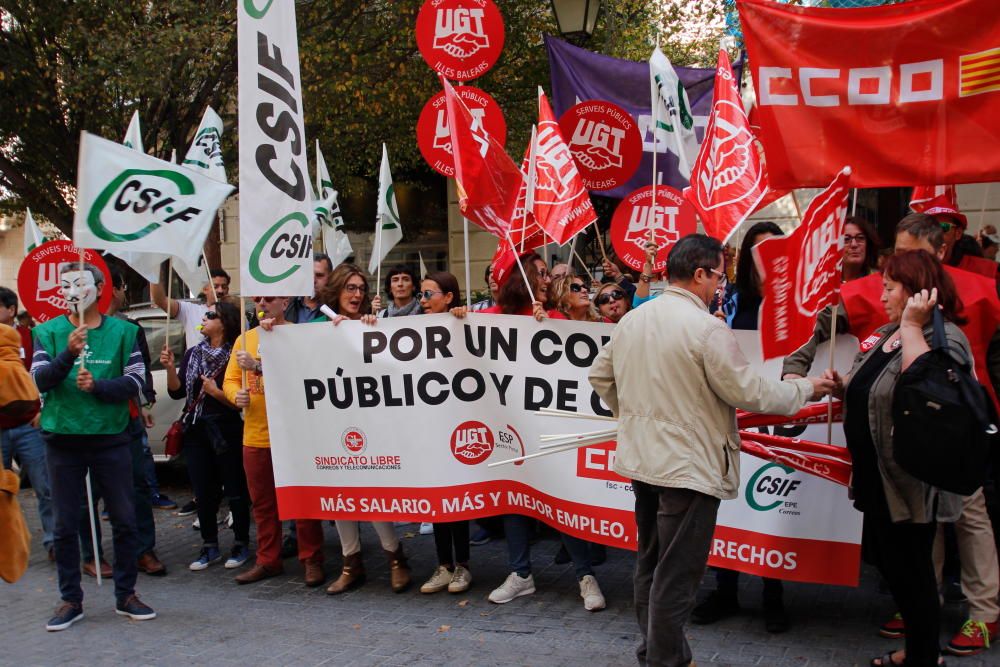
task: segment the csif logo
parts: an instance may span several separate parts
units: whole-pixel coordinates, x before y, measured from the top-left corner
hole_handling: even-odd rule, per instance
[[[795,507],[796,503],[789,504],[788,498],[792,491],[796,490],[801,484],[801,480],[789,477],[796,472],[792,468],[776,463],[770,463],[758,469],[756,473],[748,480],[745,491],[745,500],[752,509],[762,512],[773,510],[783,505],[790,507]]]
[[[189,221],[202,213],[202,208],[184,205],[184,199],[196,194],[194,183],[186,175],[170,170],[155,170],[127,169],[114,177],[95,199],[86,218],[88,227],[100,239],[112,242],[127,242],[143,238],[161,227],[172,223]]]
[[[312,251],[311,223],[305,215],[300,212],[292,212],[276,222],[263,234],[254,247],[249,258],[249,273],[261,283],[275,283],[284,280],[301,268],[302,263],[296,263],[276,273],[270,273],[267,269],[276,264],[280,264],[279,269],[287,263],[280,260],[300,260],[309,256]]]

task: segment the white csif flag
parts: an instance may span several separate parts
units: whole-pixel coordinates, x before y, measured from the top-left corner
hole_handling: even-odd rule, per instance
[[[74,220],[74,242],[81,247],[108,250],[116,253],[121,250],[172,255],[191,267],[197,267],[205,239],[215,219],[217,209],[234,188],[193,171],[84,132],[81,139],[78,169],[77,202]]]
[[[145,153],[142,140],[140,122],[138,111],[135,111],[132,116],[123,141],[122,143],[126,146],[142,153]]]
[[[314,206],[319,229],[322,236],[324,251],[331,258],[332,264],[336,266],[346,260],[354,252],[344,228],[344,222],[339,206],[338,191],[334,189],[318,140],[316,144],[316,190],[319,194]]]
[[[666,148],[677,156],[679,161],[678,170],[685,178],[690,179],[691,170],[699,151],[699,144],[695,133],[694,120],[686,91],[665,54],[657,46],[649,59],[652,112],[655,122],[654,137],[665,137]]]
[[[221,137],[223,130],[223,124],[221,118],[210,106],[205,109],[202,120],[183,161],[182,165],[190,169],[197,171],[223,183],[227,182],[221,148]]]
[[[26,215],[24,227],[24,254],[26,256],[33,250],[45,242],[45,238],[37,224],[34,220],[29,207],[26,211]]]
[[[369,274],[374,274],[389,252],[403,237],[386,147],[384,143],[379,177],[379,189],[374,247],[368,268]]]

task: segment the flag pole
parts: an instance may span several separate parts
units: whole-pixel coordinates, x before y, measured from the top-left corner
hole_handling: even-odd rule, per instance
[[[789,194],[791,196],[796,213],[799,225],[801,224],[803,219],[800,207],[794,189],[792,189]]]
[[[520,253],[524,253],[524,242],[526,230],[528,211],[534,207],[534,193],[536,177],[536,166],[535,162],[537,155],[537,126],[533,124],[529,148],[528,169],[527,179],[525,185],[525,195],[524,208],[522,213],[521,232]],[[546,250],[546,264],[548,264],[547,257],[547,247]]]
[[[168,260],[167,283],[167,303],[166,314],[165,339],[165,346],[168,350],[170,347],[170,333],[171,313],[172,307],[171,303],[172,285],[172,256]]]
[[[240,300],[240,308],[241,312],[240,325],[241,343],[242,351],[247,352],[247,347],[246,339],[247,333],[247,323],[245,303],[245,298],[241,293]],[[247,389],[247,371],[241,367],[241,389]]]
[[[85,476],[85,483],[87,499],[92,546],[95,562],[96,577],[98,587],[102,586],[102,579],[101,570],[102,560],[100,556],[98,542],[96,532],[96,521],[91,479],[89,469]]]
[[[471,309],[472,304],[471,299],[471,277],[470,260],[468,219],[464,215],[462,216],[463,222],[464,260],[465,277],[466,289],[466,306]]]
[[[839,294],[833,306],[831,318],[831,333],[829,341],[830,348],[829,355],[829,368],[834,369],[835,357],[837,326],[837,319],[839,304]],[[832,394],[828,396],[827,411],[827,444],[832,444],[833,412],[833,397]]]
[[[78,303],[78,309],[79,326],[86,326],[85,315],[85,310],[81,299]],[[81,247],[79,250],[79,272],[81,276],[84,271],[85,255],[85,250]],[[86,344],[84,349],[80,355],[80,369],[81,371],[86,369]]]
[[[583,269],[587,274],[592,282],[597,282],[593,274],[589,269],[583,260],[579,255],[573,246],[571,241],[570,249],[572,254],[577,260],[580,264]],[[575,242],[575,236],[574,239]]]
[[[527,289],[529,295],[533,303],[535,300],[535,294],[519,257],[515,254],[515,263],[519,269]],[[515,248],[510,235],[509,229],[507,229],[505,233],[508,242],[512,249]]]
[[[591,224],[593,224],[601,253],[604,260],[610,262],[607,256],[602,234],[598,226],[597,219]]]
[[[377,224],[376,245],[377,269],[377,275],[375,287],[376,296],[380,296],[381,255],[381,237],[383,222],[381,215],[378,215]],[[377,314],[373,306],[372,311],[373,314]]]
[[[209,305],[214,305],[217,301],[211,274],[211,270],[204,249],[202,251],[202,259],[204,263],[209,286],[209,292],[206,296],[206,303]]]

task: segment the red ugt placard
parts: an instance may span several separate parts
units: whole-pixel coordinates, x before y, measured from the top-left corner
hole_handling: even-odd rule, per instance
[[[567,110],[559,120],[559,125],[577,165],[585,187],[592,191],[611,190],[627,182],[635,172],[642,158],[642,139],[637,126],[631,115],[620,106],[603,100],[589,100],[579,103]]]
[[[645,260],[645,248],[652,228],[654,241],[660,248],[654,260],[653,271],[660,272],[664,270],[670,249],[680,238],[696,232],[697,224],[694,208],[683,197],[679,191],[669,186],[657,185],[655,210],[653,204],[653,186],[647,186],[634,191],[619,204],[613,216],[610,230],[612,245],[621,260],[637,271],[641,271]]]
[[[418,119],[416,128],[418,145],[422,155],[432,169],[447,177],[455,177],[455,170],[450,131],[448,126],[445,93],[441,91],[432,97],[425,105]],[[477,88],[469,86],[459,86],[454,89],[471,113],[475,124],[473,130],[482,128],[502,146],[506,143],[506,125],[502,110],[492,96]]]
[[[417,45],[424,59],[431,68],[450,80],[467,81],[482,76],[496,63],[502,51],[504,42],[504,27],[502,15],[492,0],[426,0],[417,17],[416,32]]]
[[[29,253],[20,265],[17,283],[19,296],[25,308],[34,319],[41,323],[67,313],[67,305],[60,292],[60,270],[64,264],[78,265],[80,253],[78,248],[70,241],[55,240],[42,244]],[[84,261],[98,267],[105,276],[104,288],[98,302],[99,310],[103,313],[108,311],[112,299],[111,278],[108,268],[102,257],[95,250],[85,249],[84,254]]]

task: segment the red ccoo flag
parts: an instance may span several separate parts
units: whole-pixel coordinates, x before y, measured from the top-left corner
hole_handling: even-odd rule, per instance
[[[441,77],[445,92],[446,106],[455,166],[455,173],[460,209],[466,218],[498,237],[504,238],[508,232],[522,178],[520,171],[497,141],[487,133],[482,126],[474,123],[472,114],[445,78]]]
[[[709,235],[726,242],[735,229],[755,210],[768,193],[768,183],[758,150],[735,80],[727,53],[720,49],[714,92],[713,106],[701,149],[693,167],[689,187],[684,189],[684,196],[695,207]]]
[[[535,163],[535,179],[533,213],[538,224],[555,243],[564,244],[583,229],[597,220],[597,216],[574,159],[562,135],[560,126],[543,91],[539,86],[538,95],[539,117]]]
[[[760,335],[764,360],[789,355],[812,336],[818,312],[839,299],[843,242],[842,231],[846,215],[851,168],[845,167],[828,187],[812,200],[804,214],[802,223],[788,236],[770,238],[753,247],[754,260],[761,278],[763,301],[760,312]]]

